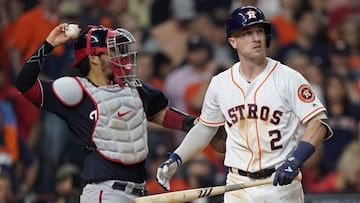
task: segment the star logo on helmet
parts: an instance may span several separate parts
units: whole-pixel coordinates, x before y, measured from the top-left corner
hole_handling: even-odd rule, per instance
[[[252,10],[248,10],[250,11],[246,12],[246,16],[247,15],[249,19],[255,18],[256,20],[256,11]]]

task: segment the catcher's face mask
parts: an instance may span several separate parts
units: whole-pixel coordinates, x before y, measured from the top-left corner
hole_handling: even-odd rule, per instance
[[[98,55],[107,52],[112,65],[113,73],[114,77],[114,81],[121,86],[127,85],[135,87],[141,85],[140,81],[136,77],[137,70],[136,55],[136,51],[131,51],[131,45],[135,43],[136,41],[133,35],[128,31],[124,29],[119,28],[115,30],[110,29],[103,26],[89,26],[88,29],[84,30],[74,45],[75,51],[75,60],[73,63],[74,67],[78,65],[83,59],[89,55]]]
[[[122,28],[118,28],[109,32],[108,37],[107,44],[108,52],[112,66],[114,77],[115,82],[122,86],[126,85],[134,87],[141,86],[141,84],[136,75],[137,71],[137,64],[136,57],[138,52],[131,50],[131,44],[136,43],[135,39],[132,34],[128,31]]]

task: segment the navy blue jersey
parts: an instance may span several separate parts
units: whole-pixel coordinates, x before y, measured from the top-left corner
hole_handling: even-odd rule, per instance
[[[96,109],[96,106],[86,93],[80,104],[74,107],[69,107],[62,104],[57,98],[52,89],[52,81],[41,81],[43,92],[43,104],[42,108],[50,111],[56,114],[64,120],[65,120],[72,132],[87,146],[93,146],[91,138],[95,124],[95,120],[89,118],[90,113]],[[133,165],[126,165],[107,160],[95,151],[85,157],[83,169],[83,178],[86,180],[120,180],[136,182],[143,182],[146,177],[144,165],[144,161]],[[162,93],[148,84],[143,84],[143,86],[137,88],[141,97],[147,118],[150,118],[154,116],[162,110],[168,105],[168,101]]]
[[[40,71],[43,61],[46,56],[53,48],[46,41],[39,49],[27,62],[19,74],[16,84],[17,88],[30,100],[36,105],[56,114],[68,124],[69,128],[81,141],[86,146],[95,147],[91,137],[92,136],[95,123],[95,120],[89,118],[90,113],[96,109],[96,105],[89,95],[85,94],[80,103],[75,106],[68,106],[63,104],[56,96],[53,90],[52,81],[37,80],[37,76]],[[82,176],[84,180],[120,180],[140,183],[144,182],[146,178],[145,166],[145,161],[135,164],[127,165],[105,159],[97,151],[93,151],[85,157]],[[151,118],[168,106],[168,101],[162,92],[147,84],[143,83],[143,86],[137,88],[142,102],[147,119]]]

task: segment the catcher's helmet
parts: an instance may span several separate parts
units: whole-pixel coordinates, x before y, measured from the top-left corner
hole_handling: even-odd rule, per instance
[[[109,29],[106,28],[101,26],[89,26],[88,28],[80,33],[80,35],[77,40],[74,44],[74,50],[75,60],[72,64],[72,66],[76,66],[88,55],[96,55],[108,51],[106,42],[107,36]]]
[[[268,47],[270,46],[271,36],[271,25],[269,21],[267,21],[263,13],[259,8],[252,6],[244,6],[234,10],[228,17],[227,19],[227,23],[226,28],[227,35],[229,38],[233,32],[240,30],[249,26],[259,24],[263,26],[265,30],[266,38],[266,46]]]
[[[134,36],[128,31],[122,28],[118,28],[114,30],[107,28],[103,26],[89,26],[88,29],[84,30],[80,35],[74,45],[75,60],[72,65],[77,66],[86,56],[91,55],[98,55],[102,53],[107,52],[109,56],[112,66],[114,77],[114,81],[120,85],[124,85],[125,84],[133,86],[140,86],[141,84],[136,77],[136,71],[137,67],[136,60],[136,51],[131,51],[130,45],[136,42]]]

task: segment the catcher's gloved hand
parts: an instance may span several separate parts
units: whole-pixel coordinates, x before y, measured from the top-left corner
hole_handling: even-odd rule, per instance
[[[180,166],[182,161],[178,154],[174,153],[171,153],[166,161],[161,164],[157,170],[156,180],[160,185],[162,187],[166,190],[169,191],[170,189],[170,180],[176,172],[178,167]]]
[[[295,158],[293,157],[291,157],[283,163],[280,167],[276,169],[275,178],[274,176],[273,184],[274,186],[281,185],[285,185],[290,184],[295,177],[296,177],[300,170],[300,168],[301,162]]]

